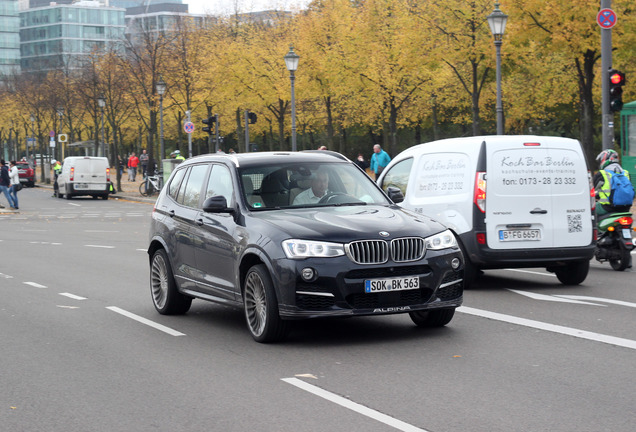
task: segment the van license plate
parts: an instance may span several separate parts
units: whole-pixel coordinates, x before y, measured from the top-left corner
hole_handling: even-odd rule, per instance
[[[88,184],[84,183],[78,183],[74,184],[74,189],[77,190],[84,190],[88,189]]]
[[[527,230],[499,230],[499,241],[524,241],[529,240],[536,241],[541,240],[541,231],[537,229],[531,229]]]
[[[365,293],[370,293],[394,291],[405,290],[419,289],[419,276],[409,277],[391,278],[381,279],[365,280]]]
[[[627,239],[631,239],[632,238],[630,229],[622,229],[623,238]]]

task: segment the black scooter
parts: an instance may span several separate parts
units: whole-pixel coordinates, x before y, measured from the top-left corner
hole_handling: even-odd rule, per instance
[[[632,238],[632,229],[633,219],[631,213],[612,213],[603,217],[598,223],[598,231],[600,235],[597,241],[594,254],[596,259],[601,263],[608,261],[613,269],[617,271],[623,271],[627,268],[632,268],[632,263],[631,252],[634,248],[634,242]]]

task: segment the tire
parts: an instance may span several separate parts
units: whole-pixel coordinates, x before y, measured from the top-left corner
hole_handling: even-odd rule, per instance
[[[71,200],[72,198],[71,194],[67,193],[66,195],[65,193],[65,197],[67,200]]]
[[[555,274],[560,282],[565,285],[578,285],[583,282],[586,278],[588,274],[589,270],[589,261],[578,261],[554,269]]]
[[[610,259],[609,261],[611,266],[613,270],[618,271],[623,271],[631,265],[631,256],[630,251],[623,249],[621,251],[621,259]]]
[[[451,322],[455,312],[455,308],[448,309],[441,309],[426,311],[420,311],[408,312],[411,319],[418,327],[429,328],[442,327]]]
[[[108,193],[103,195],[100,197],[104,200],[108,200],[109,196]]]
[[[156,310],[163,315],[173,315],[184,314],[191,308],[192,298],[184,295],[178,291],[172,270],[166,253],[164,249],[158,249],[153,254],[150,265],[150,286],[152,299]]]
[[[140,184],[139,188],[139,192],[142,196],[146,197],[147,195],[146,181],[144,181]]]
[[[279,315],[278,305],[271,278],[264,264],[259,264],[250,268],[245,278],[243,290],[245,316],[248,328],[254,340],[261,343],[265,343],[281,341],[287,336],[289,329],[289,323],[281,319]]]

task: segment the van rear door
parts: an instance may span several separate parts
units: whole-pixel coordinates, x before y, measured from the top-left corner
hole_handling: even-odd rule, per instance
[[[497,139],[487,143],[487,164],[486,225],[488,246],[493,249],[526,249],[583,246],[591,244],[592,227],[587,168],[580,145],[577,140],[549,137],[508,137],[509,139]]]

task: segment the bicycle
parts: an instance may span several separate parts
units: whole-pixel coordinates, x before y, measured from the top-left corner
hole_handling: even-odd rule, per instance
[[[147,197],[160,192],[163,186],[163,173],[160,172],[153,176],[146,176],[146,177],[139,187],[139,191],[142,196]]]

